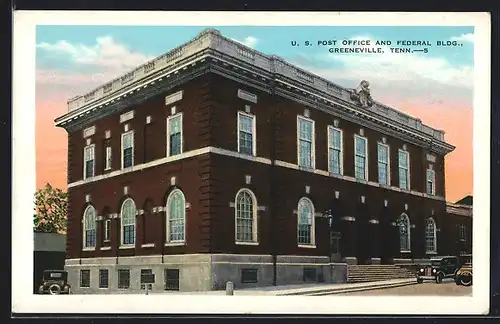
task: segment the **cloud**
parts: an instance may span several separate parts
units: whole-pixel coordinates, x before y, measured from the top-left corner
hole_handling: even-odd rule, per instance
[[[297,58],[296,63],[303,68],[339,84],[343,86],[355,88],[363,78],[371,82],[372,96],[379,101],[389,100],[401,102],[401,100],[420,100],[424,98],[433,102],[454,100],[471,102],[473,85],[473,67],[465,65],[461,66],[455,66],[442,57],[433,57],[428,54],[407,53],[403,54],[392,53],[389,47],[381,46],[384,52],[380,54],[328,54],[322,58],[325,62],[330,62],[331,68],[321,67],[314,63],[314,59],[303,57]],[[370,40],[371,46],[358,46],[368,48],[374,47],[375,40],[369,36],[356,36],[351,40]]]
[[[82,44],[73,44],[65,40],[61,40],[54,43],[50,43],[44,42],[37,44],[37,48],[54,57],[63,57],[68,58],[74,63],[78,65],[93,66],[110,70],[120,71],[121,72],[132,69],[155,57],[131,50],[126,46],[117,42],[110,36],[103,36],[96,39],[96,43],[90,46]]]
[[[454,36],[450,38],[452,41],[467,42],[473,43],[474,41],[474,34],[472,33],[466,33],[468,34],[463,34],[459,36]]]
[[[250,36],[248,36],[242,41],[235,39],[231,39],[239,43],[249,47],[254,48],[255,46],[259,41],[256,37]]]

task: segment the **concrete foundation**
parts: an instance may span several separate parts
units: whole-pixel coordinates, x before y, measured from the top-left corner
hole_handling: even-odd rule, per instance
[[[234,289],[269,286],[273,285],[273,268],[272,257],[268,255],[203,254],[192,254],[188,255],[142,256],[111,258],[66,259],[65,268],[68,272],[68,279],[74,294],[139,293],[145,293],[140,284],[141,269],[151,269],[155,276],[155,282],[151,287],[152,292],[166,291],[166,269],[177,269],[179,273],[179,291],[195,291],[224,290],[228,281],[234,282]],[[277,285],[284,285],[308,283],[342,283],[347,281],[347,265],[343,263],[329,263],[328,257],[286,256],[277,256]],[[122,269],[130,271],[130,283],[129,288],[125,289],[118,288],[118,272]],[[108,269],[108,288],[99,288],[99,273],[101,269]],[[81,287],[81,270],[90,270],[90,282],[89,287]]]

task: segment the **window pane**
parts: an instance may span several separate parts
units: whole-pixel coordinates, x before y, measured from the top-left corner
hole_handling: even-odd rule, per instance
[[[99,288],[108,288],[109,282],[109,274],[107,269],[100,269],[99,272]]]
[[[176,133],[170,136],[170,156],[176,155],[181,153],[181,135],[180,133]]]
[[[241,131],[239,133],[239,145],[240,153],[252,155],[253,153],[253,137],[252,133],[248,133]]]
[[[313,208],[311,204],[308,200],[303,199],[299,202],[298,211],[298,244],[312,244],[312,234],[313,216],[314,218],[313,212]]]
[[[123,136],[123,147],[124,149],[131,148],[133,145],[133,133],[128,133],[124,135]]]
[[[365,144],[366,146],[366,140],[363,138],[359,137],[355,137],[356,141],[356,154],[364,157],[366,154],[366,149]]]
[[[119,270],[118,271],[118,288],[121,289],[128,289],[130,286],[130,272],[129,270],[125,270],[121,269]]]
[[[168,205],[168,227],[169,234],[168,241],[184,241],[185,213],[185,203],[183,195],[179,191],[175,191],[169,198]]]
[[[236,201],[236,241],[250,242],[254,241],[253,229],[254,218],[253,199],[249,193],[245,191],[243,191],[238,194]]]
[[[179,116],[169,120],[170,124],[170,135],[176,134],[181,132],[181,120],[180,116]]]
[[[312,143],[307,141],[301,140],[300,141],[300,161],[299,159],[300,166],[305,167],[312,167]]]
[[[133,166],[133,153],[132,148],[125,148],[123,152],[123,164],[124,168],[130,167]]]

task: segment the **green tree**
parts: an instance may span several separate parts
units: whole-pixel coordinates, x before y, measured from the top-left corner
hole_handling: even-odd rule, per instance
[[[39,232],[58,233],[62,233],[66,232],[67,220],[67,193],[57,188],[53,188],[48,182],[44,188],[37,189],[35,196],[34,225],[34,231]]]

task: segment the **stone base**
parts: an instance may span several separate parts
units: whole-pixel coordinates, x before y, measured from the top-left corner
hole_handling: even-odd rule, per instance
[[[357,264],[357,258],[355,257],[344,257],[343,261],[347,264],[349,265],[353,265]]]
[[[381,264],[381,258],[371,258],[370,261],[371,264]]]
[[[179,291],[195,291],[224,290],[228,281],[233,282],[235,289],[269,286],[273,285],[273,264],[271,255],[202,254],[185,255],[140,256],[127,257],[70,259],[66,260],[65,268],[68,272],[68,280],[74,294],[93,294],[120,293],[145,294],[145,291],[140,289],[140,275],[142,269],[151,269],[155,276],[155,283],[150,287],[153,293],[165,291],[166,269],[179,269]],[[277,256],[277,285],[285,285],[309,283],[342,283],[347,281],[347,265],[343,263],[329,263],[329,257]],[[130,287],[126,289],[118,288],[118,273],[119,269],[128,269],[130,273]],[[99,272],[102,268],[108,270],[108,288],[99,288]],[[80,287],[81,270],[90,270],[90,287]],[[242,281],[242,274],[246,271],[254,274],[256,280],[247,281],[253,275],[249,275],[246,281]]]

